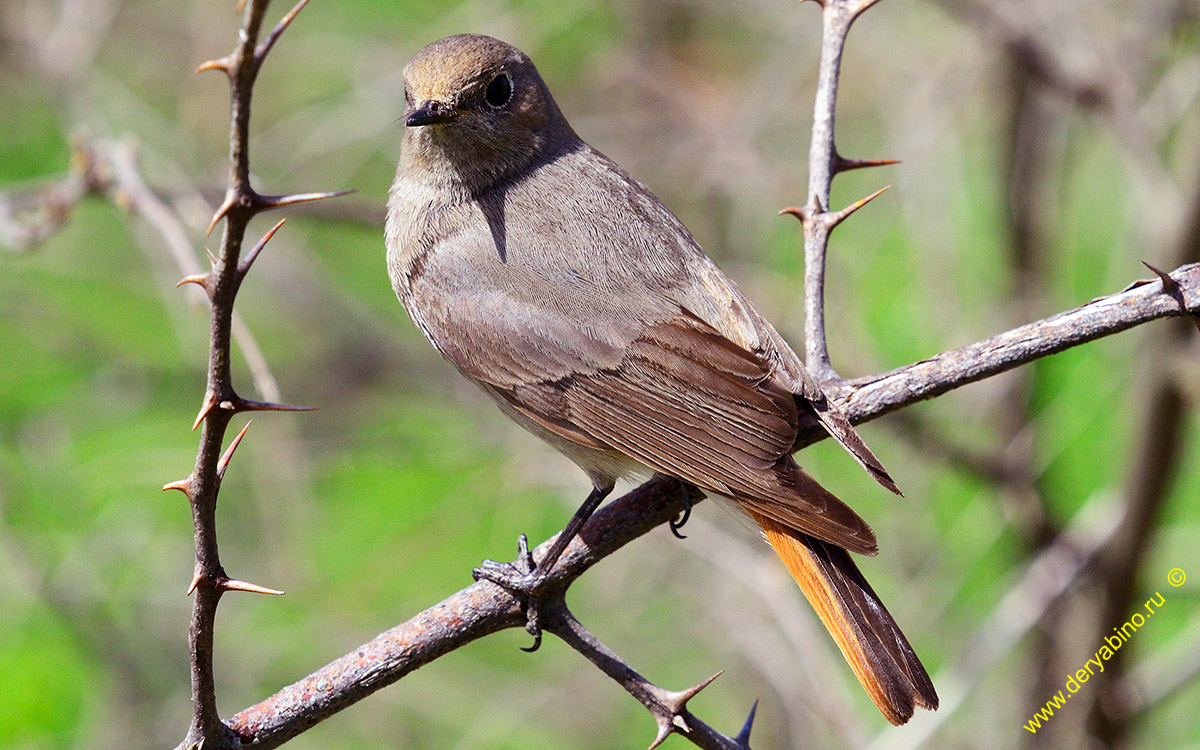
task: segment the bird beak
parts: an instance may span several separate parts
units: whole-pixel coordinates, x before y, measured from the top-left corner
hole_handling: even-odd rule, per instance
[[[456,118],[459,112],[450,105],[436,101],[425,101],[405,117],[405,127],[415,127],[448,122]]]

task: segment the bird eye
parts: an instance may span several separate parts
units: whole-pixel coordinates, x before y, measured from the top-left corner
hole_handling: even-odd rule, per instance
[[[485,99],[488,104],[494,108],[498,108],[503,106],[511,100],[513,92],[513,86],[511,76],[507,73],[502,73],[494,77],[485,90]]]

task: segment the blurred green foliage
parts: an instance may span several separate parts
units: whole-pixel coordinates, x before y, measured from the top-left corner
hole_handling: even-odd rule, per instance
[[[320,407],[314,414],[258,416],[221,492],[222,552],[231,574],[289,591],[285,598],[227,597],[218,617],[217,692],[223,713],[236,712],[470,582],[470,568],[485,556],[506,560],[520,531],[540,540],[560,529],[587,485],[568,462],[519,432],[437,358],[397,305],[385,276],[380,219],[400,140],[401,65],[421,45],[447,33],[483,30],[518,44],[532,55],[580,134],[650,184],[798,347],[802,316],[799,230],[774,211],[801,201],[819,24],[816,9],[789,2],[354,2],[315,1],[278,45],[256,88],[251,164],[262,192],[358,188],[346,203],[289,220],[244,285],[239,305],[287,399]],[[157,489],[190,469],[198,437],[187,430],[203,392],[207,310],[172,284],[181,275],[149,226],[99,198],[87,198],[50,240],[26,253],[0,255],[0,747],[25,749],[174,746],[188,725],[186,641],[192,556],[189,515],[181,496]],[[972,33],[929,6],[890,2],[861,20],[851,36],[839,112],[839,145],[847,155],[901,157],[902,165],[841,176],[833,200],[841,206],[889,181],[896,187],[837,232],[830,262],[830,333],[835,367],[855,375],[894,367],[1118,290],[1170,249],[1145,221],[1117,135],[1060,105],[1048,225],[1033,302],[1018,304],[1009,255],[1004,167],[1008,97],[1003,66]],[[693,704],[707,722],[732,731],[761,696],[756,748],[841,747],[910,732],[885,727],[767,549],[712,503],[702,505],[684,543],[657,531],[596,569],[573,589],[571,604],[584,622],[653,681],[678,689],[725,667],[729,672]],[[218,243],[202,233],[226,170],[227,100],[220,76],[192,77],[194,66],[231,48],[237,22],[227,2],[108,0],[90,5],[89,23],[57,18],[59,3],[24,3],[24,13],[4,13],[0,74],[0,184],[16,189],[66,173],[72,133],[137,139],[148,180],[187,218],[198,257]],[[909,495],[888,498],[832,445],[813,446],[800,459],[877,528],[883,554],[862,564],[933,673],[979,679],[932,746],[1017,747],[1035,695],[1036,645],[1028,637],[987,665],[967,664],[980,628],[1021,574],[1031,547],[1007,490],[961,468],[890,418],[864,431]],[[526,656],[524,634],[508,631],[452,654],[293,741],[297,748],[637,748],[652,738],[652,723],[636,703],[556,640]],[[1121,495],[1138,442],[1147,373],[1176,355],[1152,348],[1152,332],[1139,328],[908,410],[947,445],[982,454],[1027,458],[1050,520],[1064,525],[1081,509]],[[1200,577],[1199,426],[1189,418],[1185,454],[1137,590],[1152,594],[1172,566]],[[1195,683],[1138,724],[1139,747],[1182,747],[1196,739]],[[1167,649],[1196,621],[1195,583],[1170,592],[1168,605],[1134,644],[1136,663]],[[1197,106],[1181,108],[1172,144],[1183,183],[1196,159]],[[1197,51],[1195,25],[1145,53],[1160,66]],[[1085,659],[1095,643],[1059,643],[1066,670]],[[1013,409],[1027,409],[1020,430],[1005,426]],[[238,387],[256,396],[240,360]]]

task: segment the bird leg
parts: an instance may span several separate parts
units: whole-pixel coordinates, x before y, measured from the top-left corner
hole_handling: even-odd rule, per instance
[[[529,549],[526,534],[521,534],[518,541],[519,553],[516,564],[485,560],[472,572],[475,580],[487,580],[505,589],[523,602],[526,614],[526,630],[536,639],[531,647],[521,649],[530,652],[537,651],[541,642],[540,605],[544,594],[542,590],[555,564],[589,518],[612,490],[610,486],[604,489],[594,488],[556,539],[540,563],[535,561]]]

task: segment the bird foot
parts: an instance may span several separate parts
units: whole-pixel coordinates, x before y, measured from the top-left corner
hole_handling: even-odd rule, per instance
[[[542,642],[541,609],[543,602],[542,589],[547,578],[546,571],[539,570],[528,547],[528,541],[525,534],[520,534],[518,541],[519,553],[516,563],[501,562],[486,560],[473,570],[473,576],[476,581],[487,580],[506,590],[520,601],[524,607],[526,618],[526,631],[534,637],[534,643],[528,647],[521,647],[521,650],[531,653],[538,650]]]

